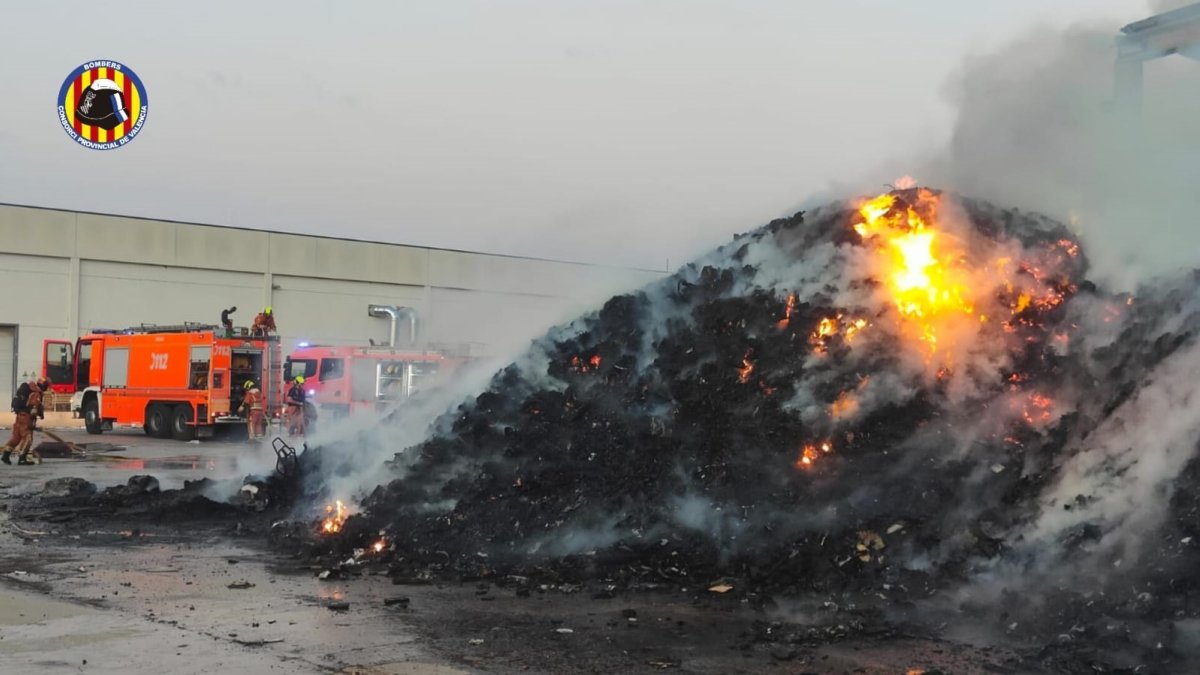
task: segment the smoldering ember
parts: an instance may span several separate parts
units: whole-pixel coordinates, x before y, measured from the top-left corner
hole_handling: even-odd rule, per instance
[[[107,518],[148,528],[194,522],[253,534],[280,556],[329,579],[386,573],[396,585],[466,584],[517,597],[553,592],[586,601],[660,594],[692,600],[699,609],[748,608],[756,619],[719,639],[724,646],[771,663],[803,662],[821,646],[855,640],[988,644],[978,663],[995,672],[1186,672],[1200,655],[1200,487],[1195,402],[1200,276],[1162,280],[1131,295],[1110,293],[1089,281],[1086,253],[1068,227],[1044,216],[915,186],[797,214],[742,235],[662,280],[548,332],[477,394],[449,406],[410,444],[417,413],[400,407],[377,427],[325,438],[292,457],[281,443],[279,470],[220,490],[206,483],[163,492],[148,477],[97,493],[82,480],[12,502],[17,522],[51,522],[66,534]],[[668,659],[653,667],[694,667]],[[796,672],[824,672],[818,665],[796,666]]]

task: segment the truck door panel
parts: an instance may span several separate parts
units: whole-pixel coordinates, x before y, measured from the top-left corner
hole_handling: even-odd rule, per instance
[[[45,340],[43,344],[42,367],[42,375],[48,377],[53,384],[53,391],[63,393],[74,393],[73,349],[74,345],[70,342],[57,340]]]

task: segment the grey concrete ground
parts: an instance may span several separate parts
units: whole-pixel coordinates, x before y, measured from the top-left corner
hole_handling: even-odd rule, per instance
[[[319,581],[314,574],[274,573],[271,556],[255,543],[219,536],[148,530],[137,537],[122,537],[117,528],[58,536],[46,525],[16,524],[0,511],[0,673],[319,673],[410,674],[457,673],[417,645],[406,614],[417,610],[385,608],[383,598],[394,590],[386,579],[362,580],[352,585]],[[77,431],[55,432],[73,442],[120,443],[126,449],[79,459],[49,459],[39,466],[0,466],[0,498],[4,503],[36,490],[50,477],[81,476],[103,487],[124,483],[131,474],[149,473],[159,478],[163,488],[178,487],[185,479],[238,477],[275,457],[269,448],[238,442],[181,443],[148,439],[138,430],[92,437]],[[350,601],[350,611],[336,613],[326,607],[331,600]],[[228,588],[240,580],[253,584],[247,588]]]

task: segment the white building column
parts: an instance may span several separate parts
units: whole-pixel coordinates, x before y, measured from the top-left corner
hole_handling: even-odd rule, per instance
[[[66,317],[66,339],[73,341],[81,335],[80,317],[80,302],[81,288],[80,276],[81,260],[76,254],[69,260],[67,288]]]

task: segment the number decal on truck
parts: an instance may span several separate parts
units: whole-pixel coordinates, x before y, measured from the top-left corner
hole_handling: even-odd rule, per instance
[[[151,361],[150,370],[166,370],[168,361],[168,353],[151,353]]]

